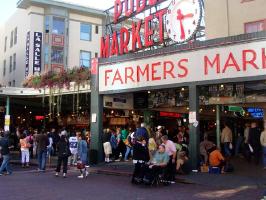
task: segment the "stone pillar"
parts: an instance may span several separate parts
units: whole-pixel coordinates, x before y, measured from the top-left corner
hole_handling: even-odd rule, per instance
[[[200,140],[199,123],[198,124],[199,125],[195,126],[196,124],[190,123],[189,126],[189,135],[190,135],[189,139],[189,143],[190,161],[192,169],[198,169],[199,159],[199,144]],[[196,120],[199,122],[199,90],[197,86],[195,85],[190,85],[189,88],[189,111],[191,112],[195,112],[196,114]]]
[[[216,138],[217,146],[220,150],[221,145],[220,144],[220,137],[221,133],[220,124],[220,106],[218,105],[216,105]]]

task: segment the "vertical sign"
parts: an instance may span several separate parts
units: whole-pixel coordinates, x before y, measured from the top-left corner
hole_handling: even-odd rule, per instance
[[[25,76],[26,78],[29,74],[29,56],[30,42],[30,32],[31,31],[27,32],[26,41],[26,51],[25,66]]]
[[[33,74],[40,74],[41,72],[41,60],[42,44],[42,33],[40,32],[34,32],[34,38],[33,55]]]
[[[10,115],[5,115],[5,122],[4,129],[5,131],[9,131],[10,129]]]

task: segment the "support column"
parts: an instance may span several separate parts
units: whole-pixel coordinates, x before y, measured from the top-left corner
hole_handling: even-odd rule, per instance
[[[216,105],[216,138],[217,146],[220,150],[221,145],[220,144],[220,137],[221,133],[220,126],[220,106],[218,105]]]
[[[98,66],[97,69],[95,67],[91,74],[91,99],[90,106],[91,104],[90,111],[91,109],[90,122],[91,141],[90,148],[90,163],[92,164],[96,164],[103,161],[103,156],[102,137],[102,133],[103,121],[102,117],[103,111],[103,95],[99,95],[99,89],[98,70]]]
[[[195,112],[196,114],[196,119],[198,122],[198,126],[197,123],[190,123],[189,126],[189,136],[190,134],[189,140],[189,144],[190,160],[191,166],[193,170],[198,169],[199,161],[199,144],[200,140],[199,121],[199,91],[197,86],[195,85],[190,85],[189,88],[189,111],[191,112]]]
[[[6,101],[6,115],[10,115],[10,98],[11,97],[7,96]]]

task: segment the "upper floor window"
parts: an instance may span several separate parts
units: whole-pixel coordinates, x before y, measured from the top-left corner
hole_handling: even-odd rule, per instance
[[[99,32],[99,26],[97,24],[95,27],[95,34],[98,34]]]
[[[15,86],[15,80],[13,80],[12,85],[14,88]]]
[[[80,26],[80,39],[82,40],[91,41],[91,24],[89,24],[81,23]]]
[[[80,66],[83,67],[88,67],[86,68],[90,67],[91,61],[91,52],[85,51],[80,51]]]
[[[53,28],[52,32],[53,34],[64,35],[65,31],[65,19],[61,18],[53,17]]]
[[[50,20],[49,16],[45,16],[45,32],[48,33],[49,33],[50,21]]]
[[[3,63],[3,76],[5,76],[6,72],[6,60],[4,60]]]
[[[5,37],[4,52],[6,52],[7,46],[7,37]]]
[[[17,44],[17,26],[14,30],[14,45]]]
[[[63,64],[64,62],[64,52],[63,48],[57,47],[52,47],[51,57],[51,61],[52,63]]]
[[[13,70],[16,70],[16,53],[14,53],[13,56]]]
[[[260,21],[245,23],[245,33],[259,32],[260,31],[266,30],[266,20],[260,20]]]
[[[9,71],[11,74],[12,71],[12,56],[10,56]]]
[[[14,33],[15,32],[11,31],[10,44],[10,49],[13,45],[13,37]]]
[[[8,84],[9,87],[11,87],[11,81],[9,81]]]

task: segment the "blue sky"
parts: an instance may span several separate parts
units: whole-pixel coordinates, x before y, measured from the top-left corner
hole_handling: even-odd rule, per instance
[[[2,24],[15,12],[16,8],[16,4],[18,0],[0,0],[0,24]],[[92,0],[58,0],[67,2],[74,3],[87,6],[96,8],[101,9],[106,9],[114,5],[114,0],[96,0],[98,1]]]

